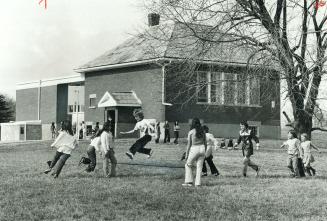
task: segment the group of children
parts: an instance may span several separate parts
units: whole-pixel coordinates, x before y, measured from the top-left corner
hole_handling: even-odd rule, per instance
[[[196,117],[193,119],[191,129],[188,135],[188,143],[186,151],[183,158],[186,158],[185,171],[186,172],[184,185],[189,186],[193,180],[193,171],[196,167],[196,172],[195,185],[200,185],[200,176],[207,176],[207,171],[206,164],[207,162],[213,175],[218,176],[219,172],[213,161],[213,149],[218,149],[218,142],[213,135],[209,133],[209,128],[201,123]],[[117,162],[114,151],[115,147],[113,135],[111,131],[111,123],[105,122],[101,131],[100,129],[92,136],[90,145],[87,150],[88,157],[82,157],[80,163],[87,164],[86,172],[93,172],[96,166],[96,151],[103,158],[103,169],[105,176],[113,177],[116,176],[116,168]],[[308,175],[315,175],[316,171],[310,164],[315,161],[310,149],[314,148],[319,151],[319,149],[311,143],[307,134],[301,134],[301,141],[297,139],[295,131],[291,130],[288,134],[288,140],[280,147],[287,147],[288,153],[288,167],[292,171],[292,176],[297,177],[301,175],[299,167],[303,163],[305,171]],[[58,136],[50,146],[57,149],[52,161],[48,161],[48,168],[43,172],[47,174],[52,171],[56,164],[58,165],[52,174],[54,178],[58,177],[66,161],[70,156],[72,151],[77,145],[77,141],[73,135],[72,124],[68,121],[64,121],[61,126]],[[145,147],[152,139],[156,131],[149,121],[145,119],[142,109],[135,109],[133,114],[137,122],[133,130],[119,133],[124,134],[129,134],[140,130],[141,137],[131,146],[126,154],[132,160],[136,153],[146,154],[149,158],[153,154],[153,150]],[[233,148],[236,148],[242,142],[243,164],[243,176],[247,175],[247,167],[251,167],[258,175],[260,167],[253,162],[250,158],[253,154],[253,145],[252,141],[255,141],[257,149],[259,148],[259,140],[246,122],[240,122],[240,128],[239,137]],[[111,165],[111,169],[109,173],[109,160]]]
[[[305,133],[301,134],[300,141],[297,137],[297,133],[293,130],[288,131],[288,140],[281,145],[281,149],[282,148],[286,147],[287,149],[288,156],[287,163],[287,167],[290,169],[292,178],[293,177],[299,177],[304,176],[304,172],[308,174],[307,175],[311,176],[316,174],[316,170],[310,165],[314,162],[314,158],[312,154],[312,149],[316,149],[319,153],[321,151],[314,145],[313,145],[309,139],[308,134]]]

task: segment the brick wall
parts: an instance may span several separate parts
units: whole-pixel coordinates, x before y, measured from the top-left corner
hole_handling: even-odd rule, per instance
[[[52,122],[56,122],[57,110],[57,87],[56,85],[54,86],[41,87],[41,99],[40,118],[42,122],[42,124],[48,124]]]
[[[16,93],[16,121],[35,120],[37,120],[38,116],[38,89],[36,88],[30,88],[32,89],[27,89],[17,90]]]
[[[161,67],[146,65],[148,66],[144,66],[129,68],[124,68],[112,70],[98,72],[86,73],[85,78],[85,121],[99,122],[103,122],[104,118],[104,108],[89,109],[89,94],[96,94],[97,98],[96,102],[97,104],[107,90],[110,93],[115,92],[134,91],[142,102],[142,106],[146,118],[154,118],[162,121],[164,118],[164,111],[161,98]]]

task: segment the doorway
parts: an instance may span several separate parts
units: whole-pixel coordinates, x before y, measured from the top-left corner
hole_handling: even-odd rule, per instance
[[[105,122],[109,122],[111,127],[111,133],[112,133],[114,137],[116,137],[116,133],[117,119],[117,109],[109,109],[105,110]]]

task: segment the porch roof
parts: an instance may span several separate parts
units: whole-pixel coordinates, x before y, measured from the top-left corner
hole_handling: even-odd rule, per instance
[[[98,107],[116,107],[121,106],[136,107],[140,107],[142,103],[140,99],[139,99],[134,91],[124,92],[116,92],[110,93],[107,91],[100,100],[98,104]]]

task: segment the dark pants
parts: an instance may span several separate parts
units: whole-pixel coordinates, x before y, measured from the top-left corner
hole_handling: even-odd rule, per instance
[[[207,173],[206,163],[204,162],[207,162],[210,168],[211,172],[211,174],[219,174],[219,172],[215,165],[213,161],[213,156],[211,155],[208,157],[206,157],[203,163],[202,171],[203,173]]]
[[[165,129],[164,138],[164,143],[169,142],[170,142],[170,133],[169,129]]]
[[[157,137],[155,141],[155,143],[159,143],[160,137],[160,133],[157,133]]]
[[[174,143],[177,144],[178,144],[179,132],[180,131],[174,131],[175,138]]]
[[[151,149],[144,148],[147,143],[151,141],[152,137],[150,135],[146,135],[144,136],[139,139],[132,145],[130,149],[129,149],[132,154],[135,155],[136,153],[137,152],[149,155],[151,150]]]
[[[92,171],[95,169],[96,165],[96,152],[94,147],[93,146],[89,146],[87,152],[89,159],[90,159],[90,163],[88,167],[89,170]]]
[[[70,154],[66,154],[61,152],[56,151],[56,153],[49,167],[52,168],[56,165],[57,161],[58,163],[58,164],[54,173],[54,175],[55,173],[58,177],[62,169],[65,164],[66,160],[70,157]]]

